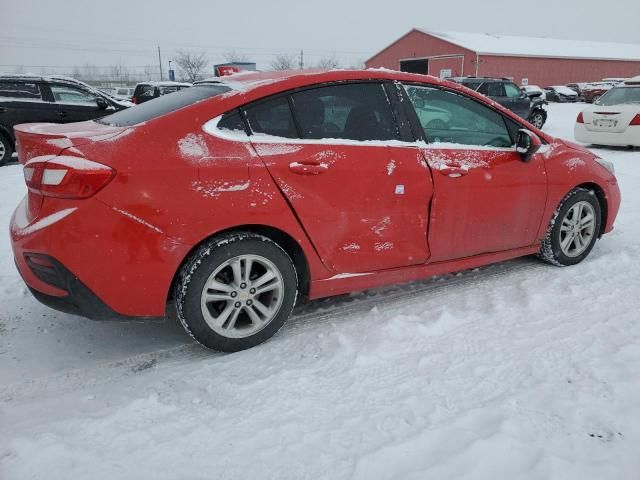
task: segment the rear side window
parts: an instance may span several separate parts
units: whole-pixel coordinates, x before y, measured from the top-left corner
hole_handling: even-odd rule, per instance
[[[65,85],[53,84],[50,87],[52,94],[56,103],[73,104],[79,104],[96,106],[97,97],[95,95],[80,89]]]
[[[368,140],[390,140],[399,138],[399,132],[388,100],[382,84],[376,83],[363,83],[328,86],[302,91],[292,95],[295,112],[301,129],[302,137],[306,139],[319,139],[326,138],[345,139],[361,141]]]
[[[36,83],[8,82],[0,82],[0,98],[6,98],[30,100],[41,100],[42,98],[39,85]]]
[[[224,115],[218,124],[218,128],[223,130],[236,131],[240,132],[245,133],[245,128],[244,123],[240,114],[238,111],[234,111],[228,113]]]
[[[501,84],[497,82],[485,82],[476,90],[483,95],[489,96],[493,96],[497,97],[504,96],[503,90]]]
[[[279,97],[252,105],[246,108],[245,113],[251,129],[253,133],[263,134],[280,137],[289,138],[298,138],[298,136],[288,102],[286,97]]]
[[[231,90],[229,87],[220,85],[202,85],[183,89],[171,95],[166,95],[158,98],[115,113],[95,121],[99,123],[116,126],[128,126],[138,124],[161,116],[184,107],[191,105],[201,100],[211,98]]]

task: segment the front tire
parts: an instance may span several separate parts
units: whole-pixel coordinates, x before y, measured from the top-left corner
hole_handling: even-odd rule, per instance
[[[558,266],[566,266],[578,264],[588,256],[596,242],[601,226],[601,206],[593,191],[582,188],[577,188],[569,193],[563,200],[553,216],[540,250],[539,256],[544,260]]]
[[[542,112],[538,111],[537,111],[532,114],[530,121],[530,123],[536,127],[537,129],[541,129],[546,121],[546,117]]]
[[[298,280],[295,267],[289,255],[278,245],[266,237],[248,232],[237,232],[212,239],[199,247],[188,259],[181,270],[176,286],[175,298],[178,318],[187,332],[197,341],[205,347],[224,352],[233,352],[253,347],[272,337],[286,322],[296,302],[298,287]]]

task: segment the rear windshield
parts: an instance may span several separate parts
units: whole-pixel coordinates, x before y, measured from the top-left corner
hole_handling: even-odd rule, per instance
[[[610,90],[601,97],[596,103],[599,105],[608,106],[631,103],[640,103],[640,86],[638,87],[617,87]]]
[[[190,105],[198,101],[216,96],[231,90],[229,87],[221,85],[201,85],[183,89],[174,93],[168,94],[135,106],[104,117],[95,121],[99,123],[114,126],[129,126],[137,124],[159,117],[168,113]]]

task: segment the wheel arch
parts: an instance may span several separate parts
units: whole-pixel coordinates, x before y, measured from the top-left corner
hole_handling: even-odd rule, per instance
[[[261,224],[246,224],[231,227],[216,232],[203,239],[192,247],[179,264],[173,276],[167,296],[167,300],[172,300],[175,286],[178,280],[181,267],[202,244],[214,238],[228,233],[237,232],[248,232],[264,236],[275,242],[289,255],[293,262],[297,272],[299,284],[298,288],[300,296],[307,297],[309,293],[311,278],[309,263],[301,246],[290,234],[278,228]]]
[[[601,208],[601,219],[600,230],[598,233],[598,239],[605,233],[605,229],[607,224],[608,216],[608,205],[605,193],[604,191],[598,184],[589,182],[590,183],[584,183],[576,186],[574,189],[582,188],[588,190],[593,191],[597,198]]]

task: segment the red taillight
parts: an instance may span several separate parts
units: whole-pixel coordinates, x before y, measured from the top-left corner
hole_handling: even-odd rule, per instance
[[[630,125],[631,126],[640,126],[640,114],[636,114],[634,118],[631,120]]]
[[[584,121],[583,114],[584,113],[580,112],[577,117],[576,122],[577,123],[584,124]]]
[[[42,195],[61,198],[88,198],[95,194],[109,182],[115,175],[115,171],[109,167],[92,161],[77,157],[60,156],[52,159],[37,159],[27,162],[24,168],[25,181],[29,190]]]
[[[131,97],[131,102],[135,104],[137,104],[137,98],[134,96]]]

